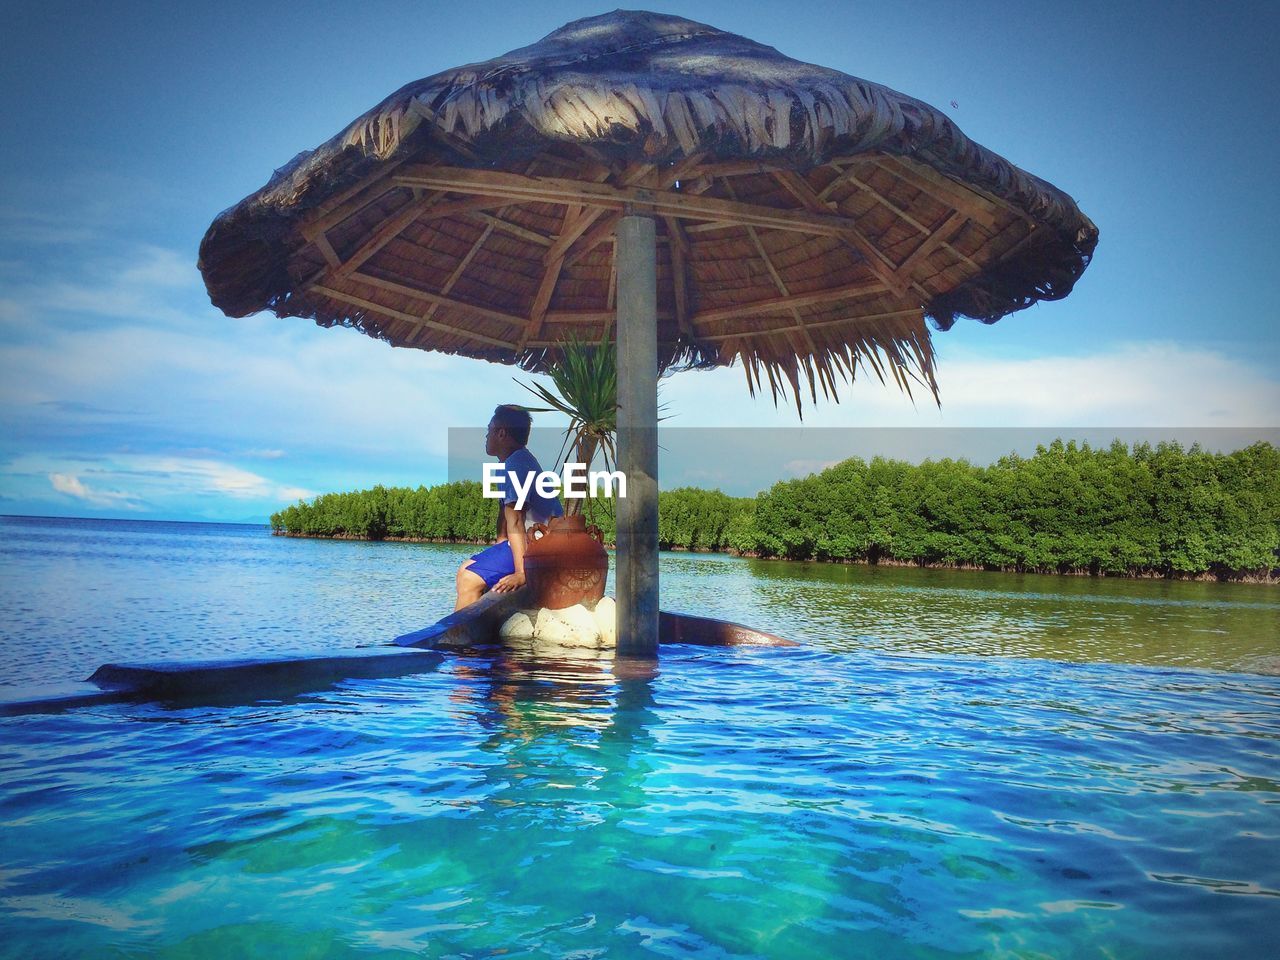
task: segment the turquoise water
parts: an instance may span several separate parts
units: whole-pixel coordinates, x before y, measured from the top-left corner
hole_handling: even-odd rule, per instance
[[[664,606],[737,618],[802,640],[800,649],[665,649],[656,667],[597,659],[450,658],[429,674],[355,682],[278,703],[120,705],[0,720],[0,955],[18,957],[846,957],[1274,957],[1280,898],[1280,677],[1225,668],[1272,662],[1280,603],[1268,588],[1105,583],[805,567],[683,555],[664,557]],[[468,549],[278,540],[251,528],[4,522],[5,673],[25,681],[87,674],[99,660],[144,655],[368,643],[434,618],[448,592],[428,583]],[[1061,636],[1058,660],[1042,654]]]

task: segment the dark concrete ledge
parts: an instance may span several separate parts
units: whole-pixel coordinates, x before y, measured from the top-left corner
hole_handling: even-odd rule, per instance
[[[167,661],[109,664],[99,667],[87,681],[0,691],[0,715],[50,712],[74,707],[123,701],[162,700],[227,704],[243,704],[265,699],[281,699],[305,692],[313,692],[347,679],[397,676],[433,670],[444,660],[443,654],[432,650],[380,646],[321,653],[303,653],[218,661]]]
[[[717,619],[664,611],[659,612],[659,630],[660,644],[688,644],[710,646],[798,646],[796,642],[740,624]]]
[[[313,654],[299,654],[217,661],[168,661],[103,665],[89,678],[89,682],[105,689],[125,690],[131,694],[157,698],[178,697],[206,694],[237,694],[249,690],[288,688],[312,689],[346,679],[391,676],[434,669],[443,659],[442,655],[428,650],[409,650],[388,646],[380,646]]]
[[[498,631],[504,621],[517,611],[532,605],[528,586],[502,594],[489,592],[468,607],[447,616],[428,627],[395,638],[391,643],[401,647],[460,648],[495,645],[498,641]]]
[[[105,690],[87,681],[44,685],[36,687],[19,687],[0,689],[0,716],[60,711],[69,708],[116,702],[129,699],[129,692],[122,690]]]

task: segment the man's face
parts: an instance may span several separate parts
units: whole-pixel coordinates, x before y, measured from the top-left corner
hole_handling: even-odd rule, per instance
[[[485,451],[487,456],[499,456],[499,451],[500,437],[505,431],[491,420],[488,425],[485,441]]]

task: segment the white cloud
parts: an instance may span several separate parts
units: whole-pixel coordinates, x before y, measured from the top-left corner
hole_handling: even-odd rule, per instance
[[[153,505],[166,500],[186,498],[249,500],[295,499],[315,495],[300,487],[268,478],[230,463],[205,458],[124,453],[114,453],[92,457],[30,454],[17,457],[0,467],[0,475],[8,485],[19,483],[23,478],[46,477],[54,491],[100,506],[128,506],[146,503]]]
[[[152,245],[143,245],[130,252],[130,264],[119,272],[116,279],[120,286],[140,289],[193,287],[200,288],[202,284],[194,256]]]
[[[371,457],[394,455],[397,460],[446,456],[449,426],[483,426],[495,405],[519,399],[524,391],[512,382],[513,368],[414,350],[396,350],[349,330],[321,330],[302,321],[260,316],[237,321],[189,322],[182,328],[128,325],[80,331],[48,330],[39,342],[0,343],[0,402],[5,420],[31,419],[33,405],[81,403],[130,411],[156,431],[175,437],[193,437],[203,444],[261,459],[282,459],[286,445],[292,457],[307,451],[368,462]]]
[[[133,510],[142,509],[137,497],[130,494],[118,491],[107,491],[91,489],[73,474],[52,473],[47,476],[55,491],[75,498],[95,506],[129,509]]]
[[[410,473],[416,463],[446,458],[450,426],[483,426],[495,404],[520,399],[525,392],[512,381],[514,368],[416,350],[398,350],[349,330],[322,331],[304,320],[259,315],[235,321],[222,317],[208,305],[192,257],[163,247],[135,245],[105,258],[88,259],[73,280],[11,284],[0,317],[22,318],[0,345],[0,429],[27,436],[97,430],[98,448],[208,447],[213,459],[283,460],[287,444],[294,465],[318,458],[345,461],[376,474],[389,460]],[[89,425],[85,410],[117,411]],[[254,489],[252,482],[231,482],[230,491]],[[49,316],[54,311],[71,313],[73,322]],[[296,487],[303,475],[280,480]]]
[[[806,394],[804,426],[958,427],[963,426],[1083,426],[1214,427],[1275,426],[1280,405],[1280,381],[1274,374],[1217,352],[1162,342],[1127,343],[1081,356],[1054,356],[999,361],[972,355],[940,356],[938,371],[942,404],[940,410],[926,392],[917,390],[915,404],[893,386],[882,386],[873,376],[861,378],[852,386],[842,384],[840,404],[820,401],[815,408]],[[670,426],[799,426],[794,406],[783,401],[775,408],[767,393],[750,400],[741,368],[679,374],[664,381],[662,395],[673,415]]]
[[[49,476],[52,485],[56,491],[81,498],[86,498],[91,494],[75,476],[54,473]]]
[[[784,474],[798,477],[820,472],[834,466],[841,461],[837,459],[792,459],[783,464],[782,469]]]
[[[53,271],[51,280],[32,269],[17,265],[12,279],[7,280],[8,307],[0,312],[0,321],[8,323],[37,321],[51,313],[70,314],[81,322],[86,318],[102,318],[182,327],[192,322],[191,312],[183,304],[202,300],[203,285],[193,257],[160,246],[136,244],[114,250],[110,255],[78,259],[74,271]],[[66,324],[60,319],[47,321],[51,327]]]
[[[267,496],[274,485],[266,478],[233,465],[212,460],[172,457],[130,456],[125,455],[113,458],[126,469],[150,475],[161,481],[170,490],[201,494],[223,495],[239,499],[251,499]]]
[[[942,370],[944,416],[953,405],[964,416],[1007,417],[1009,422],[1212,427],[1275,425],[1280,402],[1280,382],[1273,375],[1213,351],[1163,342],[1125,343],[1114,350],[1078,357],[1048,357],[1010,362],[973,358],[959,359]]]

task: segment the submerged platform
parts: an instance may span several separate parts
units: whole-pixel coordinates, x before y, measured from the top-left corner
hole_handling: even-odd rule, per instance
[[[0,691],[0,715],[28,714],[123,701],[241,702],[277,698],[320,690],[347,679],[397,676],[432,670],[444,659],[445,652],[495,647],[498,628],[508,616],[529,603],[524,590],[501,594],[488,594],[475,604],[447,616],[428,627],[401,636],[387,644],[318,653],[296,653],[220,660],[111,663],[99,667],[87,680]],[[660,615],[660,633],[665,642],[714,646],[794,646],[794,642],[732,622],[663,611]]]
[[[299,653],[216,661],[152,661],[101,665],[86,681],[0,691],[0,715],[55,711],[73,707],[133,700],[178,700],[208,702],[272,699],[320,689],[346,679],[396,676],[433,669],[444,659],[443,653],[428,649],[407,649],[388,645],[317,653]]]

